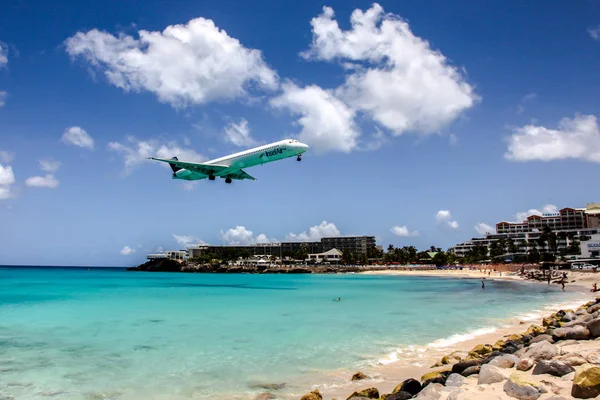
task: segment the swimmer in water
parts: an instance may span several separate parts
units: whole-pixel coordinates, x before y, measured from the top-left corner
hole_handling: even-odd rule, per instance
[[[485,284],[483,279],[481,282],[482,282],[482,289],[486,288],[485,287]]]

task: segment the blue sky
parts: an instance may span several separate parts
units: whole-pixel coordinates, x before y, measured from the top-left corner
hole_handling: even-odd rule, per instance
[[[177,248],[199,240],[214,244],[293,239],[318,239],[321,235],[372,234],[383,244],[447,247],[475,236],[501,220],[515,220],[525,214],[599,201],[596,173],[600,159],[599,100],[600,78],[600,1],[492,3],[488,2],[403,0],[374,3],[357,1],[299,2],[178,1],[113,3],[99,2],[15,2],[3,6],[0,21],[0,264],[131,265],[143,261],[146,252]],[[296,137],[312,147],[299,164],[293,158],[247,171],[259,179],[226,185],[222,180],[186,185],[171,178],[168,168],[142,159],[153,154],[201,161],[287,137]]]

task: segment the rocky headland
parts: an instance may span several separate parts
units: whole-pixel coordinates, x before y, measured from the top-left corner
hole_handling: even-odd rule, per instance
[[[434,365],[431,371],[416,379],[408,379],[400,382],[391,393],[382,393],[375,387],[366,387],[338,400],[364,400],[368,399],[397,400],[415,399],[426,400],[467,400],[490,399],[548,400],[600,398],[600,297],[574,310],[561,310],[543,319],[542,325],[532,325],[524,332],[506,336],[492,344],[480,344],[465,352],[457,351],[445,356]],[[324,400],[323,396],[317,389],[301,397],[301,400]],[[370,380],[368,376],[358,372],[350,380]]]

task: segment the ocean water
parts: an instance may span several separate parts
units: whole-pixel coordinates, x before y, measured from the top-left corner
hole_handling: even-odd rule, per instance
[[[109,269],[48,269],[0,268],[0,398],[5,399],[118,400],[253,399],[264,384],[285,383],[278,391],[282,397],[294,398],[310,389],[309,382],[328,376],[326,371],[352,371],[366,364],[402,362],[402,348],[444,347],[478,334],[489,332],[509,319],[535,312],[552,303],[576,301],[583,295],[544,285],[488,280],[483,291],[480,280],[356,275],[263,275],[148,273]]]

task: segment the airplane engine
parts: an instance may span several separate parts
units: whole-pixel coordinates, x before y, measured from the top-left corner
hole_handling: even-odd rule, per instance
[[[191,176],[193,173],[192,171],[185,169],[181,169],[175,172],[174,171],[173,178],[175,179],[179,179],[188,180]]]

